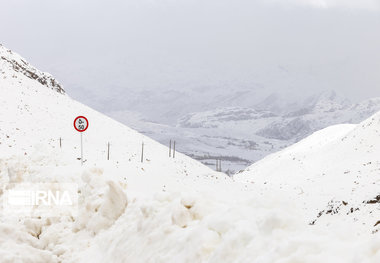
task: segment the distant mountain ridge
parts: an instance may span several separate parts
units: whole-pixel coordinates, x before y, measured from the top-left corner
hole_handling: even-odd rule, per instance
[[[239,125],[239,122],[265,120],[266,123],[259,125],[251,122],[251,131],[258,135],[268,139],[289,140],[293,140],[297,141],[314,131],[321,129],[327,126],[339,123],[357,123],[380,110],[380,98],[369,99],[359,103],[352,103],[348,100],[337,95],[334,91],[330,91],[315,95],[307,98],[298,105],[295,110],[293,105],[288,106],[289,108],[284,107],[281,109],[277,108],[273,111],[274,106],[268,100],[274,96],[271,96],[256,107],[252,108],[245,108],[233,107],[221,108],[211,111],[193,113],[186,115],[179,119],[178,126],[185,128],[221,128],[226,122],[234,122],[234,125]]]
[[[359,123],[380,110],[380,98],[369,99],[355,104],[333,91],[328,91],[306,97],[302,100],[297,98],[293,100],[285,99],[279,94],[272,94],[262,101],[250,107],[226,107],[186,114],[178,119],[176,126],[154,124],[144,120],[129,124],[160,142],[167,144],[170,139],[176,139],[179,150],[203,162],[211,167],[215,167],[215,159],[223,159],[223,171],[230,173],[236,172],[274,152],[278,151],[301,140],[316,131],[332,125],[345,123],[352,124]],[[114,118],[120,118],[123,114],[117,115],[115,112]],[[128,123],[128,118],[122,121]]]

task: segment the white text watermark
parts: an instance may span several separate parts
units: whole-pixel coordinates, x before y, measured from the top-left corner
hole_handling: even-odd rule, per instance
[[[19,184],[8,184],[3,189],[3,210],[5,215],[14,216],[37,217],[57,217],[65,215],[76,216],[78,207],[78,185],[70,183],[21,183]]]

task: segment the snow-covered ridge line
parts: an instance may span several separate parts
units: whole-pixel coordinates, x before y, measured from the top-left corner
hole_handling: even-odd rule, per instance
[[[29,78],[37,81],[43,85],[62,94],[65,94],[65,91],[62,86],[53,76],[48,73],[40,71],[31,65],[23,58],[19,55],[6,48],[0,43],[0,56],[1,62],[10,64],[9,65],[14,71],[19,72]]]

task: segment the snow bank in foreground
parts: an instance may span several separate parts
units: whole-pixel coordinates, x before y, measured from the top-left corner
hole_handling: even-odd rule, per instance
[[[139,175],[128,175],[125,180],[120,177],[126,170],[113,170],[108,167],[86,167],[58,164],[54,169],[62,172],[60,177],[49,178],[50,168],[44,164],[50,157],[36,159],[31,157],[15,157],[0,160],[1,177],[3,185],[15,175],[22,181],[33,182],[46,181],[78,183],[80,198],[78,217],[65,216],[57,218],[21,219],[17,220],[1,216],[0,255],[2,262],[89,262],[143,262],[333,262],[380,262],[380,237],[366,232],[359,235],[354,228],[350,232],[347,224],[340,227],[312,226],[307,224],[303,211],[283,192],[275,192],[257,193],[245,190],[241,183],[217,181],[213,182],[203,181],[203,188],[197,189],[200,182],[190,183],[184,181],[178,184],[178,190],[145,192],[144,188],[147,182],[131,184]]]

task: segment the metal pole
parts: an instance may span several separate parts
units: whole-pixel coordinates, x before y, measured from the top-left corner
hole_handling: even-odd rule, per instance
[[[61,149],[62,147],[62,143],[61,136],[59,140],[60,146]]]
[[[80,135],[81,133],[81,165],[83,165],[83,135],[81,131]]]

